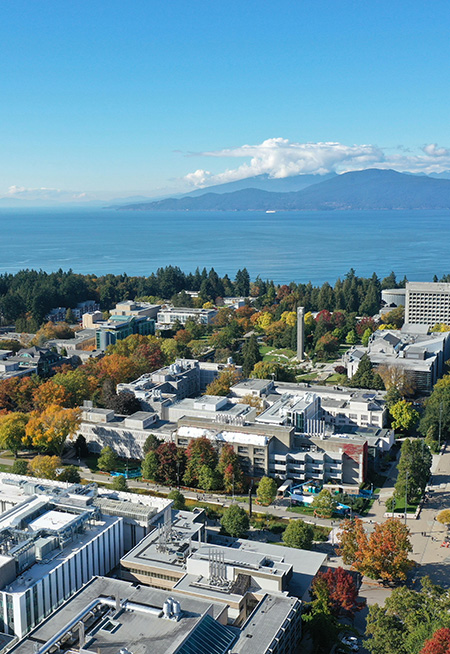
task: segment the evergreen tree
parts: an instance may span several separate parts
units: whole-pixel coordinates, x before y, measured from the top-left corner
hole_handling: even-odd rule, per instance
[[[350,386],[358,388],[369,389],[384,389],[384,385],[380,376],[374,372],[372,364],[367,354],[364,354],[360,362],[356,372],[350,380]]]
[[[249,377],[256,363],[262,360],[262,357],[260,352],[256,335],[253,335],[248,338],[244,344],[242,351],[243,359],[243,371],[244,377]]]
[[[150,449],[146,455],[142,463],[142,478],[154,481],[159,481],[159,457],[154,449]]]

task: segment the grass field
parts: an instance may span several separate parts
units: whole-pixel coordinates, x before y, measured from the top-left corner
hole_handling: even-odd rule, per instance
[[[302,382],[314,381],[318,378],[318,373],[316,373],[310,372],[312,373],[307,373],[302,375],[298,375],[296,378],[297,381]]]
[[[287,348],[277,349],[270,346],[260,346],[260,352],[264,361],[273,361],[281,363],[285,363],[289,361],[296,353],[292,350]]]

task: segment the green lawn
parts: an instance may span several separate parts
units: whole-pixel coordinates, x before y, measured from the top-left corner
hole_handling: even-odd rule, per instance
[[[396,506],[394,512],[397,513],[403,513],[404,515],[405,508],[405,504],[404,500],[398,499],[396,503]],[[408,502],[407,509],[407,513],[413,513],[417,510],[418,504],[419,503],[413,504],[409,504]]]
[[[334,373],[327,377],[327,379],[325,381],[326,384],[334,384],[339,380],[340,376],[338,373]]]
[[[264,361],[275,361],[279,363],[286,363],[290,359],[295,356],[296,352],[290,349],[286,348],[277,349],[269,346],[261,346],[260,349],[261,356],[262,356]]]
[[[296,378],[297,381],[302,382],[313,381],[317,379],[318,373],[310,372],[312,373],[307,373],[303,375],[298,375]]]

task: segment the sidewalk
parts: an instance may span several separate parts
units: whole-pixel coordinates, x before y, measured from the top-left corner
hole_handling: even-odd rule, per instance
[[[424,503],[418,519],[407,519],[407,525],[410,531],[413,550],[411,557],[418,565],[414,573],[414,580],[428,574],[434,583],[446,586],[450,586],[450,549],[441,547],[446,531],[446,527],[435,520],[438,513],[445,508],[450,508],[450,450],[443,454],[433,456],[432,474],[428,488],[428,500]],[[388,478],[380,492],[378,501],[375,501],[371,511],[364,520],[369,530],[374,529],[369,525],[386,521],[384,514],[386,510],[385,502],[393,493],[397,472],[394,463],[388,473]]]

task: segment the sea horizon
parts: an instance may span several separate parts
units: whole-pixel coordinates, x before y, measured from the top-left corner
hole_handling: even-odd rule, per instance
[[[15,273],[23,269],[41,269],[48,272],[71,269],[77,273],[102,275],[106,274],[149,275],[160,267],[177,266],[187,273],[200,269],[214,267],[218,274],[234,276],[238,269],[246,267],[253,279],[258,276],[279,283],[297,282],[319,284],[326,282],[333,283],[353,268],[358,276],[370,276],[374,271],[381,278],[394,271],[399,279],[431,281],[435,274],[440,277],[448,272],[445,266],[450,235],[449,210],[337,211],[300,211],[268,213],[261,211],[120,211],[109,208],[86,206],[50,207],[34,207],[0,208],[0,224],[3,229],[0,273]]]

